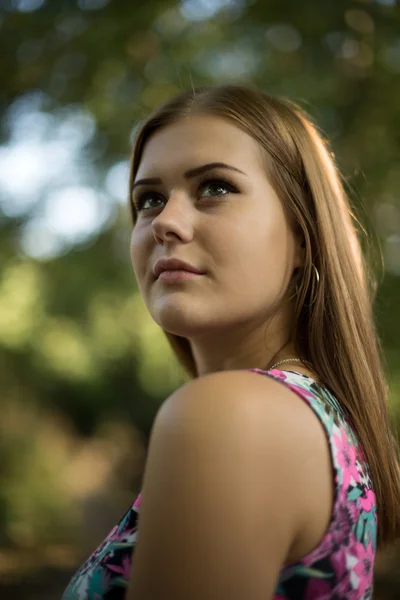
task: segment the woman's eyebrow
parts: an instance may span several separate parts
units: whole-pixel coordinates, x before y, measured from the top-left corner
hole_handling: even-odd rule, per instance
[[[222,168],[238,172],[246,176],[244,172],[233,166],[225,163],[219,162],[213,162],[189,170],[184,173],[184,177],[187,179],[191,178],[213,168]],[[159,178],[144,178],[146,179],[141,179],[135,182],[132,187],[132,192],[136,186],[143,185],[149,185],[161,184],[162,180]]]

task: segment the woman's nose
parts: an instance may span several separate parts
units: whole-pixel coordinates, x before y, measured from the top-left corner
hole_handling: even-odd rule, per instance
[[[193,213],[194,209],[191,198],[185,192],[176,190],[172,192],[162,208],[160,213],[153,219],[152,223],[153,233],[161,239],[168,239],[172,234],[186,240],[191,239],[193,230]]]

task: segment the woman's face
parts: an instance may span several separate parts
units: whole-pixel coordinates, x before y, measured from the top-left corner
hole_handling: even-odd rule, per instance
[[[238,327],[258,327],[270,317],[273,306],[282,299],[295,267],[302,265],[303,254],[299,242],[290,229],[280,201],[268,180],[260,147],[253,138],[229,121],[218,116],[189,116],[154,133],[145,146],[134,184],[131,200],[140,208],[131,238],[131,260],[141,295],[154,321],[165,330],[173,334],[188,338]],[[196,267],[203,273],[174,283],[154,277],[153,268],[158,258],[178,258]],[[224,163],[227,167],[206,168],[210,163]],[[157,182],[134,185],[143,179],[157,179]],[[197,169],[196,174],[186,172]]]

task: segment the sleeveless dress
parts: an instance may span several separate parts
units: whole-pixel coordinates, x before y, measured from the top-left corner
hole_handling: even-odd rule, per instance
[[[273,378],[289,388],[308,404],[322,423],[329,443],[334,481],[334,501],[330,523],[326,532],[317,547],[297,562],[282,565],[273,600],[371,600],[373,590],[373,575],[377,537],[377,522],[376,499],[367,462],[354,430],[339,403],[331,393],[308,376],[294,371],[247,369],[249,371]],[[102,543],[79,569],[65,591],[62,600],[124,600],[129,581],[136,536],[138,515],[140,511],[141,492],[135,501]]]

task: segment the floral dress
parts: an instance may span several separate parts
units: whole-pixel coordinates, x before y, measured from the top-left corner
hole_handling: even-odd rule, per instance
[[[335,397],[325,388],[306,375],[294,371],[247,369],[253,372],[276,379],[289,388],[308,404],[322,423],[329,443],[334,479],[334,500],[330,524],[324,536],[316,547],[299,561],[282,566],[273,600],[371,600],[373,588],[373,574],[377,536],[377,521],[376,500],[365,456],[352,427]],[[72,579],[61,600],[124,600],[129,580],[136,538],[138,515],[140,511],[141,493],[102,543],[79,569]]]

